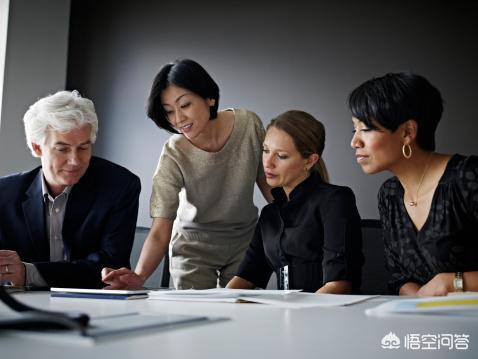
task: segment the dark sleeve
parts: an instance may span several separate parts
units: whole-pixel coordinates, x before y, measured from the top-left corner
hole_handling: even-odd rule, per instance
[[[118,268],[123,267],[129,267],[129,261],[135,233],[139,202],[139,196],[141,188],[140,181],[137,176],[131,176],[131,180],[124,187],[111,209],[103,220],[99,231],[99,242],[93,250],[78,258],[70,258],[70,262],[41,262],[33,263],[37,268],[49,286],[60,287],[99,288],[104,286],[101,280],[101,268],[106,267]],[[79,238],[80,242],[86,238]]]
[[[324,283],[341,280],[350,280],[356,290],[360,285],[361,273],[361,269],[363,262],[361,229],[360,218],[355,202],[355,197],[351,189],[343,187],[333,191],[321,209],[321,213],[324,230],[323,259],[322,265],[323,271],[323,279]]]
[[[391,294],[398,295],[400,289],[405,283],[410,282],[417,282],[408,276],[407,275],[405,269],[402,265],[398,254],[393,248],[390,244],[390,233],[384,230],[384,248],[385,264],[387,269],[391,275],[391,278],[388,283],[388,286]]]
[[[399,243],[395,242],[392,233],[391,222],[387,203],[388,199],[386,194],[387,190],[383,185],[378,194],[378,206],[380,218],[382,225],[382,229],[384,245],[385,264],[387,269],[391,276],[388,285],[391,294],[398,294],[401,286],[408,282],[413,280],[406,274],[407,272],[402,265],[398,251],[400,251],[398,247]]]
[[[269,265],[265,255],[264,247],[260,229],[260,224],[258,221],[253,238],[251,241],[248,249],[236,275],[252,283],[256,286],[262,288],[266,288],[273,270]]]
[[[470,156],[465,158],[463,162],[463,166],[458,173],[457,181],[460,187],[460,191],[463,196],[468,212],[474,221],[478,223],[478,156]]]

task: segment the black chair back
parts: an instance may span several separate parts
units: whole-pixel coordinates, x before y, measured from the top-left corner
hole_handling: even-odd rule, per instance
[[[362,269],[362,277],[361,292],[364,294],[375,294],[386,295],[390,294],[388,283],[391,277],[385,266],[383,235],[380,221],[372,219],[361,219],[362,227],[363,253],[365,258],[365,262]]]

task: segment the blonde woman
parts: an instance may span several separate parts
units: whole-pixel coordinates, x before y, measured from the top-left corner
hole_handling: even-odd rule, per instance
[[[280,289],[302,289],[309,292],[332,293],[346,293],[355,292],[359,289],[362,263],[360,218],[356,207],[354,194],[349,188],[330,184],[325,164],[321,158],[325,143],[325,133],[324,126],[308,113],[300,111],[287,111],[270,122],[264,139],[262,160],[267,182],[272,188],[274,202],[264,207],[261,213],[253,239],[237,274],[228,284],[227,288],[243,288],[266,287],[272,273],[276,273]]]

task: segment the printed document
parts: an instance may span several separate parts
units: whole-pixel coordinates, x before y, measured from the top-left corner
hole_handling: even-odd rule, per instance
[[[328,294],[304,293],[299,290],[248,290],[236,289],[214,288],[216,289],[196,290],[154,291],[149,291],[149,299],[160,300],[185,301],[222,302],[248,302],[268,304],[278,307],[289,308],[324,307],[350,305],[366,300],[376,296],[358,295],[342,295]]]

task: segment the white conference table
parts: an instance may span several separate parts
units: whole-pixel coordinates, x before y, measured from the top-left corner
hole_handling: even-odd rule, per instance
[[[187,314],[230,318],[227,320],[209,323],[205,322],[145,334],[106,340],[87,345],[81,342],[74,342],[35,337],[27,337],[0,330],[0,359],[35,358],[54,359],[58,358],[79,359],[99,358],[108,359],[137,358],[203,358],[207,359],[224,358],[252,359],[259,358],[368,358],[478,358],[478,318],[413,315],[380,318],[367,316],[364,310],[391,298],[377,298],[361,303],[345,307],[297,309],[283,309],[267,305],[256,304],[170,302],[146,299],[125,301],[120,300],[51,298],[48,292],[23,292],[14,294],[17,299],[40,308],[55,310],[79,310],[95,316],[133,312]],[[433,350],[413,350],[402,347],[398,349],[381,349],[381,339],[390,332],[401,338],[408,334],[465,334],[469,335],[469,349],[462,350],[442,348]],[[0,302],[0,315],[10,310]]]

